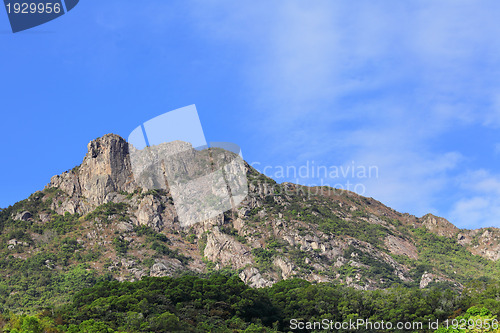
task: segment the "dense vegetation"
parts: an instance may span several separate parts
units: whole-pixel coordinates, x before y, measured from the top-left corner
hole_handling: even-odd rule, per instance
[[[96,246],[85,250],[70,233],[80,227],[83,218],[77,214],[69,214],[61,215],[57,214],[50,208],[54,202],[58,205],[56,198],[63,194],[60,190],[51,188],[32,194],[29,198],[0,211],[0,274],[3,278],[0,282],[0,311],[12,310],[28,312],[50,306],[54,306],[70,301],[74,292],[93,285],[99,281],[111,279],[110,275],[100,275],[89,267],[87,263],[100,257],[100,251]],[[14,215],[23,211],[29,211],[32,215],[41,214],[47,216],[47,222],[42,224],[29,221],[13,219]],[[14,248],[8,249],[10,239],[15,239],[18,243]],[[36,243],[40,250],[35,253],[31,253],[30,248]],[[105,216],[106,211],[101,210],[97,212]]]
[[[136,282],[103,281],[76,294],[71,303],[58,308],[45,311],[36,316],[4,314],[0,318],[0,324],[5,332],[172,332],[287,332],[291,330],[291,318],[303,321],[320,322],[325,319],[335,322],[361,319],[389,322],[441,322],[453,318],[495,318],[500,312],[500,285],[476,282],[462,293],[436,288],[424,290],[408,288],[400,288],[372,291],[362,291],[341,285],[330,283],[313,284],[299,279],[281,281],[269,288],[253,289],[244,284],[237,276],[229,274],[214,274],[206,278],[192,276],[155,278],[148,277]],[[296,329],[295,332],[308,332],[312,330]],[[442,328],[439,332],[453,332]],[[362,333],[371,330],[357,329]]]

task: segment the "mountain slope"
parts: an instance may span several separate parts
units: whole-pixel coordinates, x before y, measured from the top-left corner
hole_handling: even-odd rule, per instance
[[[172,198],[168,190],[146,190],[138,187],[132,174],[128,144],[119,136],[108,134],[89,143],[88,152],[81,165],[52,179],[45,189],[0,212],[0,304],[7,309],[32,308],[63,303],[76,291],[101,280],[138,280],[145,276],[166,276],[186,273],[200,274],[214,270],[229,269],[236,271],[244,282],[254,287],[269,286],[283,279],[298,277],[311,281],[338,281],[359,289],[375,289],[399,285],[427,287],[436,283],[458,288],[475,279],[498,279],[500,271],[500,230],[496,228],[473,230],[460,230],[444,219],[428,214],[421,218],[399,213],[375,200],[347,191],[324,187],[311,188],[288,183],[279,184],[246,165],[249,188],[249,197],[234,210],[190,227],[180,227]]]

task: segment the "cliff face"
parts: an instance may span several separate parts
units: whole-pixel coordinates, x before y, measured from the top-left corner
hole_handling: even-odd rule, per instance
[[[99,205],[111,201],[115,194],[121,192],[126,192],[135,190],[136,186],[132,173],[129,154],[128,143],[120,137],[112,134],[108,134],[89,143],[88,146],[88,151],[81,165],[68,172],[52,177],[48,187],[57,187],[64,191],[70,198],[64,207],[59,209],[60,212],[69,211],[71,214],[76,212],[83,213],[88,212]]]
[[[52,242],[47,235],[59,225],[54,222],[66,217],[74,226],[63,231],[65,237],[74,237],[84,254],[98,249],[102,255],[98,258],[72,260],[71,266],[86,260],[100,273],[109,272],[121,280],[134,280],[146,276],[172,275],[179,271],[203,272],[212,269],[230,268],[237,272],[243,281],[253,286],[268,286],[282,279],[298,277],[313,281],[338,281],[362,289],[384,288],[397,283],[424,287],[434,283],[446,283],[459,287],[470,279],[482,275],[493,277],[499,273],[494,261],[500,259],[500,230],[495,228],[476,230],[460,230],[444,219],[429,214],[421,218],[399,213],[371,198],[365,198],[351,192],[328,188],[310,188],[288,183],[278,184],[245,164],[249,193],[246,199],[232,210],[188,227],[181,226],[169,189],[153,190],[133,178],[128,143],[117,135],[108,134],[89,143],[87,153],[81,165],[68,172],[53,177],[44,191],[36,193],[12,212],[11,220],[23,220],[33,227],[26,236],[32,240],[20,246],[17,239],[9,239],[11,247],[7,251],[16,251],[16,257],[25,260],[51,247]],[[485,263],[478,255],[490,260]],[[10,227],[6,225],[5,236]]]
[[[108,194],[125,191],[126,192],[134,190],[136,186],[132,175],[128,147],[128,143],[124,140],[117,136],[111,135],[107,135],[89,143],[88,148],[88,152],[83,161],[77,173],[82,195],[87,198],[92,204],[99,205],[106,202]]]

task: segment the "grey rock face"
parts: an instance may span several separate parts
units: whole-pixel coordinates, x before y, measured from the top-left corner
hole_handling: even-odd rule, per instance
[[[118,224],[117,227],[118,230],[124,232],[132,232],[134,229],[133,225],[130,223],[124,222],[122,222]]]
[[[167,142],[137,150],[131,145],[130,150],[130,158],[133,171],[137,184],[144,189],[150,190],[155,189],[162,189],[168,191],[174,200],[179,221],[184,228],[214,217],[232,208],[246,197],[247,191],[247,183],[245,166],[239,155],[217,148],[198,150],[193,149],[190,144],[179,141]]]
[[[127,192],[132,191],[136,188],[131,168],[127,142],[117,135],[109,134],[93,141],[88,144],[88,152],[83,161],[78,171],[78,179],[80,184],[81,194],[94,204],[99,205],[106,202],[106,197],[109,193],[123,191]]]
[[[157,230],[160,230],[163,224],[161,213],[162,213],[163,209],[162,205],[156,201],[152,195],[146,195],[139,204],[139,208],[136,212],[136,217],[139,225],[145,225],[150,226]]]
[[[125,140],[118,136],[113,134],[109,134],[88,143],[88,152],[80,166],[70,171],[57,176],[52,177],[48,187],[58,187],[70,197],[80,199],[84,196],[85,202],[81,200],[72,203],[72,207],[67,210],[82,211],[87,211],[109,201],[108,197],[111,193],[123,191],[130,192],[136,188],[135,182],[132,174],[128,149],[128,144]]]
[[[249,267],[245,269],[239,274],[239,276],[243,282],[249,285],[254,288],[260,288],[272,286],[273,282],[263,278],[259,271],[254,267]]]
[[[275,258],[273,262],[275,266],[277,266],[281,271],[281,275],[283,279],[286,279],[295,274],[295,268],[296,268],[294,264],[283,258],[279,257],[280,258]]]
[[[180,261],[176,259],[163,259],[165,260],[160,260],[153,265],[150,270],[150,276],[157,277],[169,276],[177,270],[182,269],[182,265]]]
[[[428,286],[430,283],[435,282],[452,282],[452,280],[448,278],[434,274],[426,272],[422,275],[419,287],[422,289]],[[459,284],[455,283],[454,284],[458,286],[458,285]]]
[[[32,215],[29,211],[25,211],[16,215],[14,218],[16,220],[28,221],[31,217],[32,219]]]
[[[26,242],[22,242],[15,240],[17,239],[12,239],[7,242],[9,251],[10,250],[12,250],[17,246],[24,246],[26,247],[30,245]]]
[[[452,237],[458,233],[459,229],[452,224],[444,218],[435,216],[431,214],[427,214],[421,218],[421,222],[423,226],[424,226],[429,230],[441,236]]]
[[[387,247],[391,253],[398,255],[404,255],[414,260],[418,259],[418,250],[416,246],[407,240],[390,235],[388,235],[384,241]]]
[[[219,262],[224,266],[229,265],[236,269],[242,268],[253,263],[252,256],[249,248],[235,240],[234,238],[220,232],[217,227],[214,227],[212,231],[207,238],[207,244],[204,250],[204,254],[206,258],[214,262]]]

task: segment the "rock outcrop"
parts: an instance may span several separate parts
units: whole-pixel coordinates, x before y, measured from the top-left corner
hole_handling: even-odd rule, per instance
[[[108,194],[115,192],[130,192],[134,191],[136,187],[132,172],[128,147],[128,143],[120,137],[112,134],[108,134],[88,144],[88,152],[77,171],[78,179],[82,195],[93,204],[98,205],[105,203]]]
[[[427,214],[420,219],[421,223],[425,227],[429,230],[440,236],[450,237],[454,237],[460,230],[447,220],[444,218],[435,216],[432,214]]]
[[[23,221],[27,221],[32,218],[32,214],[28,211],[24,211],[24,212],[19,213],[13,218],[16,220]]]
[[[88,151],[81,165],[68,172],[52,177],[48,187],[57,187],[66,193],[71,199],[66,207],[67,211],[81,212],[88,211],[102,204],[110,201],[109,195],[119,192],[133,192],[137,187],[134,180],[130,163],[130,159],[127,142],[119,136],[112,134],[111,133],[92,141],[88,145]]]
[[[214,227],[207,237],[207,243],[204,252],[204,256],[209,260],[219,263],[220,267],[230,266],[235,269],[239,269],[249,265],[253,264],[252,255],[249,248],[242,244],[232,237],[219,231],[218,227]]]

